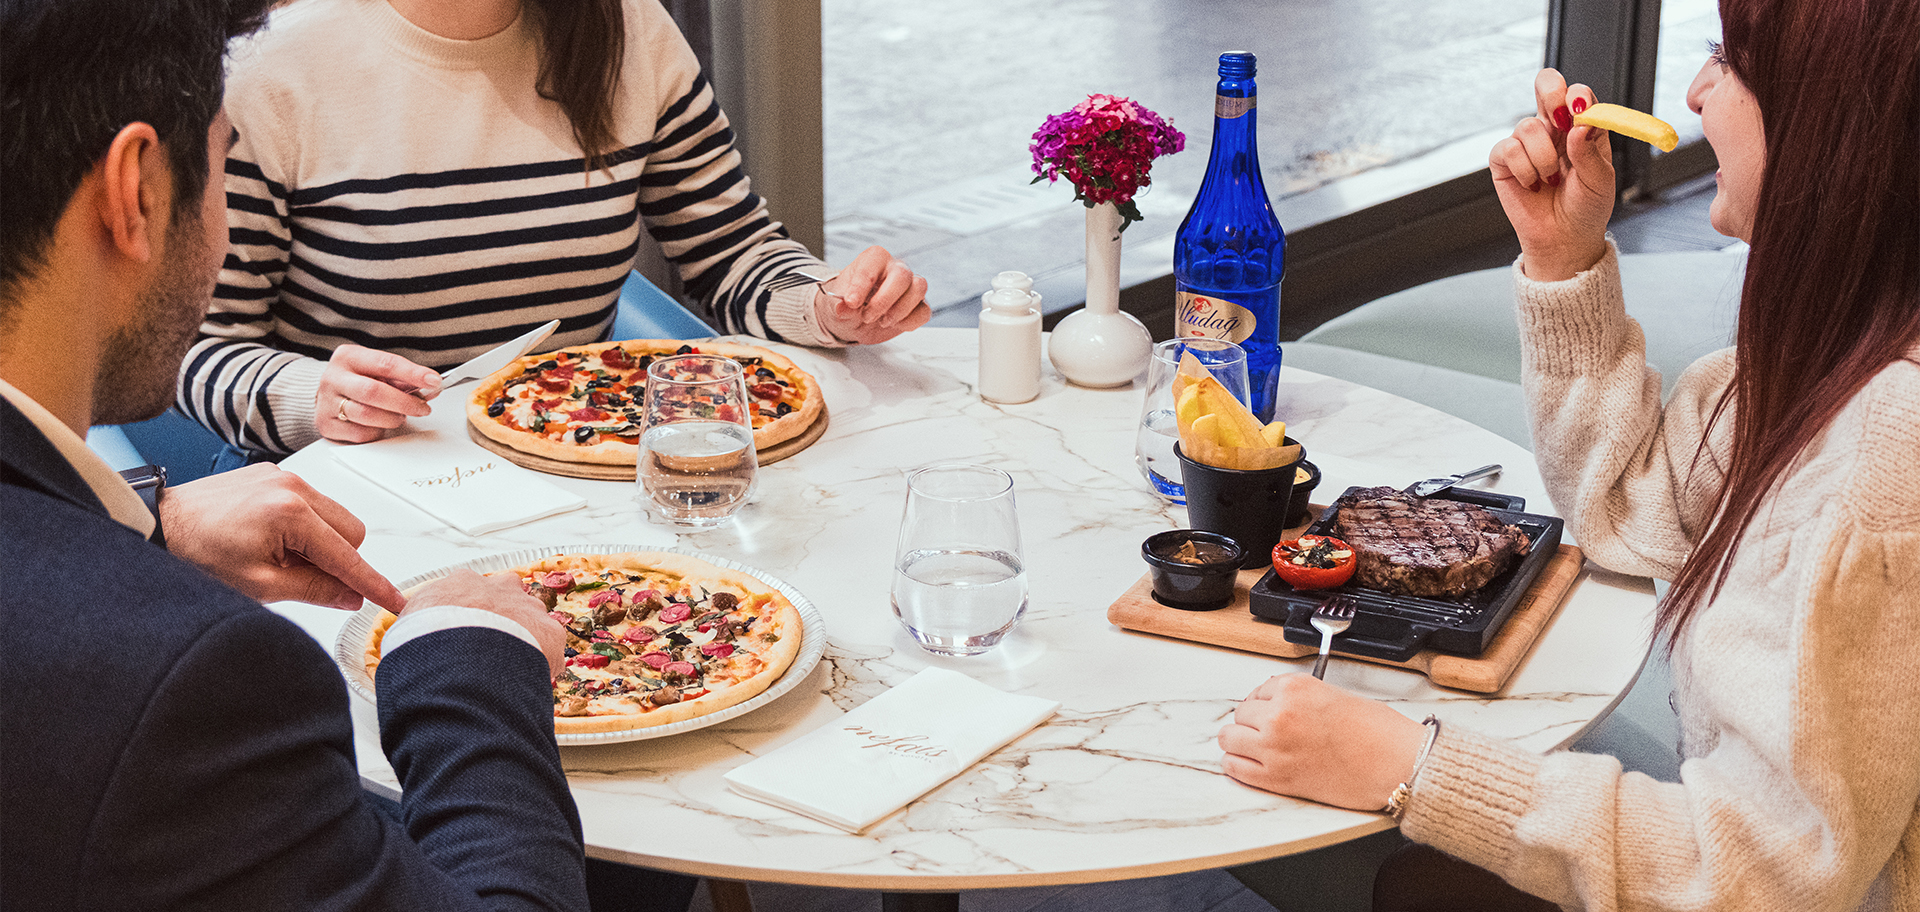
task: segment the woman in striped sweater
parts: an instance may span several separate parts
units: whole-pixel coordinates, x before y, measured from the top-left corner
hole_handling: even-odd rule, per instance
[[[478,0],[454,5],[421,0],[301,0],[278,11],[268,28],[235,52],[226,105],[239,136],[226,166],[231,247],[202,335],[183,367],[177,404],[235,446],[261,454],[287,454],[319,438],[365,443],[419,414],[439,389],[437,373],[555,318],[554,346],[594,343],[610,334],[618,294],[644,243],[656,244],[684,288],[723,330],[814,347],[879,342],[926,322],[925,282],[880,248],[871,248],[823,285],[812,277],[832,274],[772,220],[742,171],[727,122],[686,41],[656,0]]]

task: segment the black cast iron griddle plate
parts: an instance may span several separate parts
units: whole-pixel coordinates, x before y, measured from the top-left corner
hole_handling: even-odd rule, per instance
[[[1511,568],[1471,594],[1453,599],[1400,596],[1350,583],[1331,589],[1296,591],[1270,568],[1249,593],[1250,612],[1255,616],[1284,623],[1284,638],[1288,642],[1318,646],[1322,635],[1309,623],[1314,609],[1335,593],[1348,593],[1359,605],[1351,628],[1334,638],[1334,651],[1392,661],[1407,661],[1423,648],[1470,657],[1480,655],[1559,547],[1564,519],[1524,512],[1525,498],[1471,489],[1452,488],[1432,496],[1436,499],[1447,499],[1482,506],[1503,521],[1520,527],[1529,539],[1528,552]],[[1331,535],[1338,498],[1309,528],[1307,534]],[[1350,487],[1341,496],[1342,500],[1362,488]]]

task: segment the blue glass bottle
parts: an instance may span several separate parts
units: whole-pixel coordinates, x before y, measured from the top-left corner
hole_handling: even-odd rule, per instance
[[[1285,235],[1264,188],[1257,154],[1255,54],[1235,50],[1220,55],[1214,129],[1207,172],[1193,204],[1175,237],[1176,335],[1227,338],[1240,344],[1247,352],[1252,411],[1263,422],[1272,421],[1281,357],[1279,342],[1280,287],[1284,271]]]

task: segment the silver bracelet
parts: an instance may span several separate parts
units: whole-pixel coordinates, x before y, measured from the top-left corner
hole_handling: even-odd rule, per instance
[[[1416,758],[1415,765],[1407,780],[1401,783],[1393,790],[1383,811],[1391,816],[1396,822],[1402,819],[1406,811],[1412,795],[1413,786],[1436,741],[1441,729],[1441,723],[1437,716],[1430,715],[1422,721],[1422,725],[1429,729],[1423,746]]]

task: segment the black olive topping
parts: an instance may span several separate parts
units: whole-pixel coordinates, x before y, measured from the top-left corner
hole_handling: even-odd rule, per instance
[[[507,401],[503,398],[492,403],[488,406],[487,413],[488,417],[499,417],[505,412],[507,405]]]
[[[573,436],[576,442],[581,443],[585,443],[591,440],[596,432],[593,427],[584,427],[575,428]]]
[[[777,404],[776,413],[779,416],[784,416],[794,411],[793,407],[787,403],[782,402]]]
[[[684,355],[693,353],[693,347],[689,345],[682,345],[675,352],[676,355]]]
[[[774,372],[769,369],[763,367],[758,369],[754,373],[757,378],[772,379],[776,376]]]
[[[549,358],[548,360],[541,362],[536,367],[541,370],[548,370],[556,368],[559,366],[557,361]]]

